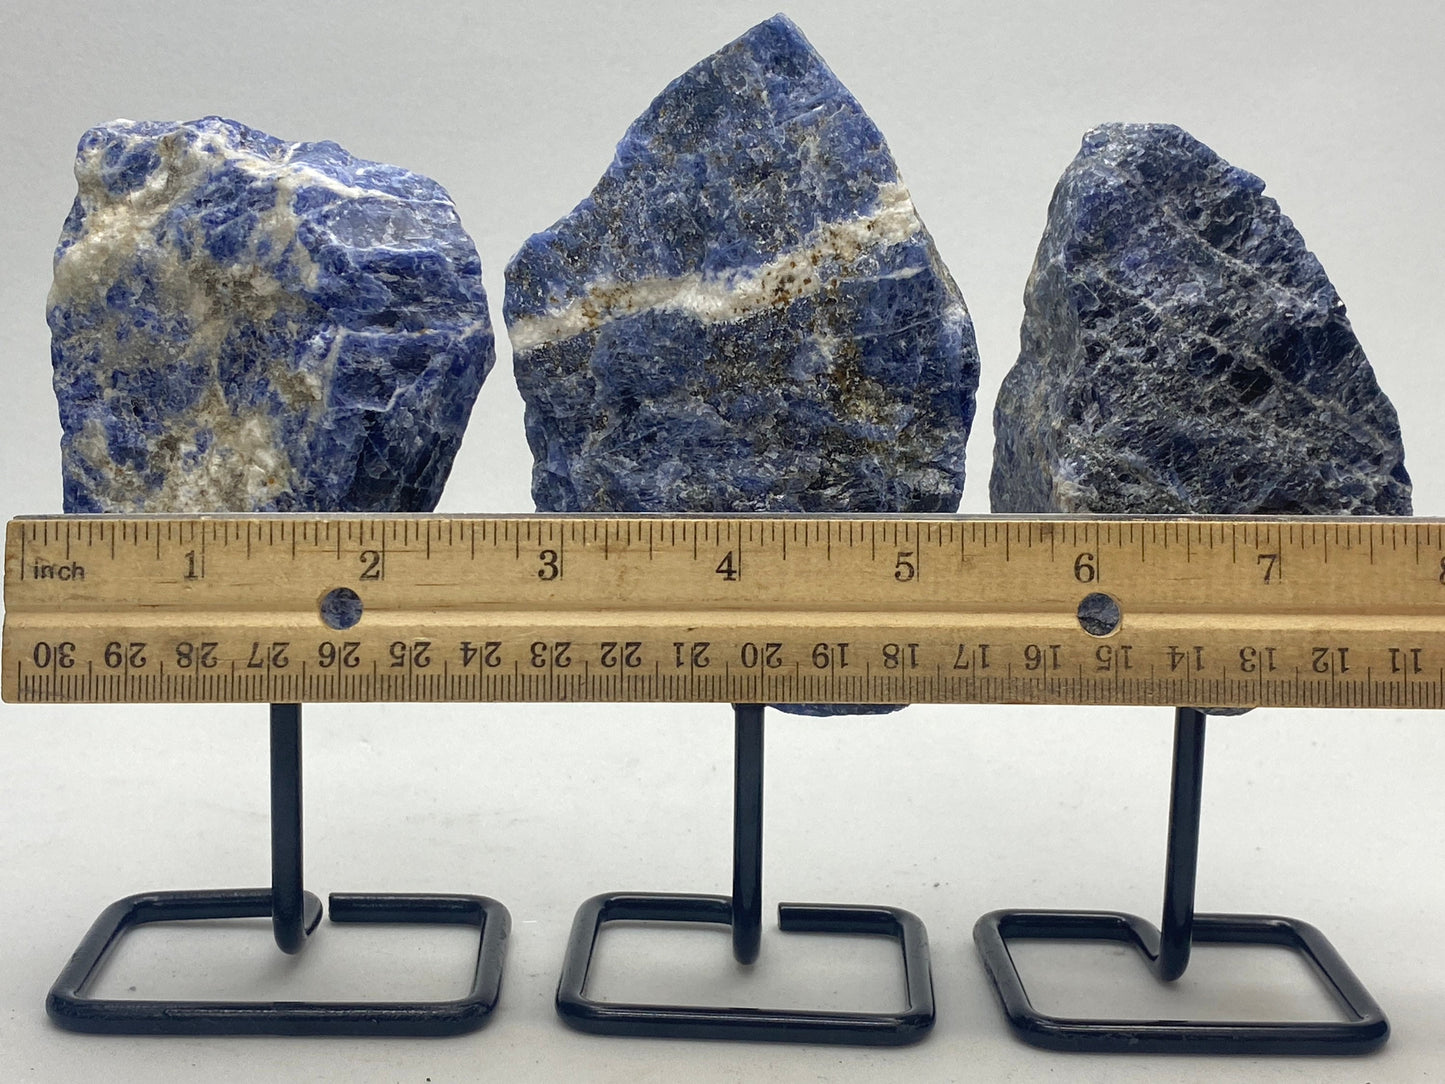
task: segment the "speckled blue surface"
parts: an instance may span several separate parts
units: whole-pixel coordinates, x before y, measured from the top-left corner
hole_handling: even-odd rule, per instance
[[[967,307],[917,214],[878,129],[792,22],[776,15],[676,78],[629,129],[604,177],[569,216],[529,239],[507,267],[506,315],[533,458],[532,492],[541,511],[577,512],[950,512],[957,509],[978,375],[978,352]],[[887,705],[790,705],[782,710],[815,715],[892,712]]]
[[[49,303],[54,379],[63,428],[64,500],[66,512],[200,510],[429,510],[435,505],[494,351],[479,260],[446,192],[433,181],[398,167],[356,159],[332,142],[290,144],[230,120],[212,117],[186,124],[120,121],[88,131],[80,142],[75,168],[80,190],[56,249],[56,279]]]
[[[960,294],[916,212],[881,133],[795,26],[777,15],[697,64],[666,88],[623,136],[611,165],[588,197],[563,219],[529,239],[507,267],[505,310],[534,458],[533,494],[539,509],[555,511],[943,512],[956,510],[964,479],[964,450],[974,411],[978,358],[972,324]],[[880,708],[788,706],[787,710],[819,714]]]
[[[1003,382],[996,405],[991,505],[998,512],[1270,514],[1409,514],[1411,490],[1396,412],[1379,385],[1324,269],[1256,176],[1231,165],[1186,132],[1170,124],[1107,124],[1090,132],[1058,184],[1026,293],[1020,357]]]
[[[883,136],[794,25],[781,15],[762,23],[688,71],[664,90],[619,142],[614,161],[589,196],[561,221],[530,238],[507,267],[506,313],[534,460],[533,492],[539,509],[641,511],[952,511],[958,503],[979,368],[973,330],[963,300],[908,198]],[[868,237],[868,222],[877,216],[880,237]]]

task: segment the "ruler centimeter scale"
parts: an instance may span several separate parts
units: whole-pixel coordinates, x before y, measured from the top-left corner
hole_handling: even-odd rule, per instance
[[[23,516],[6,531],[2,697],[10,702],[618,701],[850,703],[1013,703],[1430,708],[1445,706],[1445,520],[1393,518],[603,516],[597,515],[424,515]]]

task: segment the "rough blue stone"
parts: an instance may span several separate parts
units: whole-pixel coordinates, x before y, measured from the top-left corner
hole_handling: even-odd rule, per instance
[[[997,512],[1277,514],[1410,514],[1410,491],[1396,411],[1379,387],[1324,269],[1256,176],[1230,165],[1187,133],[1171,125],[1107,124],[1086,134],[1081,150],[1058,184],[1026,293],[1020,356],[997,397],[991,501]]]
[[[1058,184],[1026,292],[1020,358],[1003,382],[995,408],[995,454],[990,489],[993,511],[1123,514],[1410,514],[1410,490],[1395,410],[1378,385],[1345,315],[1345,307],[1315,256],[1256,176],[1231,166],[1184,131],[1171,125],[1108,124],[1092,130]],[[1238,714],[1246,709],[1209,709],[1212,714]]]
[[[393,166],[357,159],[332,142],[290,144],[230,120],[212,117],[189,123],[119,121],[86,132],[76,154],[79,193],[59,239],[48,315],[62,436],[66,512],[173,511],[425,511],[434,507],[494,353],[478,255],[445,191],[432,180]]]
[[[558,511],[739,512],[941,512],[958,506],[978,374],[977,352],[967,307],[915,211],[882,135],[793,23],[777,15],[697,64],[665,89],[622,138],[610,167],[587,198],[560,222],[530,238],[507,267],[505,310],[534,458],[533,494],[539,509]]]
[[[977,351],[963,300],[917,216],[879,131],[793,24],[778,15],[693,67],[663,91],[623,137],[612,164],[587,199],[557,224],[529,239],[508,266],[505,307],[535,460],[533,496],[545,510],[688,511],[946,511],[957,507],[977,376]]]

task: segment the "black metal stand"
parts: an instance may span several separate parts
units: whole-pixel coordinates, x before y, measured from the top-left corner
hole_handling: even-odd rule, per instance
[[[1010,1024],[1020,1039],[1037,1046],[1064,1051],[1205,1054],[1359,1054],[1377,1049],[1388,1037],[1388,1023],[1376,1002],[1319,930],[1299,920],[1276,916],[1239,914],[1194,914],[1194,902],[1203,771],[1205,713],[1182,707],[1177,709],[1163,914],[1160,930],[1135,915],[1117,912],[1044,910],[999,910],[982,916],[974,927],[975,942],[997,990]],[[1033,1009],[1007,945],[1010,938],[1118,942],[1134,945],[1161,981],[1179,979],[1188,965],[1192,943],[1278,945],[1292,948],[1310,962],[1351,1019],[1325,1022],[1147,1021],[1053,1017]]]
[[[579,1030],[599,1034],[699,1039],[731,1039],[867,1045],[901,1045],[921,1039],[934,1024],[933,992],[926,933],[922,922],[910,912],[890,907],[780,903],[779,924],[783,931],[881,935],[896,939],[901,946],[907,991],[907,1008],[898,1013],[877,1013],[599,1002],[586,997],[584,991],[598,935],[608,921],[699,923],[731,927],[734,957],[743,965],[755,962],[760,948],[762,905],[761,882],[764,706],[735,704],[735,754],[733,892],[731,896],[648,893],[614,893],[595,896],[581,905],[572,928],[556,999],[558,1013],[567,1024]]]
[[[461,999],[432,1002],[242,1002],[92,998],[83,993],[108,955],[132,927],[155,922],[271,917],[276,944],[289,955],[299,952],[321,919],[321,902],[302,885],[300,705],[271,705],[272,889],[150,892],[126,897],[109,906],[97,919],[53,985],[47,999],[47,1012],[58,1025],[72,1031],[118,1034],[236,1035],[241,1034],[442,1036],[472,1031],[485,1024],[497,1001],[510,916],[496,900],[474,895],[332,894],[328,900],[332,923],[468,925],[479,930],[479,951],[470,991]]]

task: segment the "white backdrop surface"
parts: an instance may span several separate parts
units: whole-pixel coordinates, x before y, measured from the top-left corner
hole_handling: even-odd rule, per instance
[[[765,889],[769,899],[891,903],[919,913],[932,937],[940,1023],[924,1044],[899,1051],[597,1039],[566,1031],[550,1008],[563,945],[575,905],[603,889],[727,891],[731,731],[727,708],[331,706],[308,711],[308,884],[316,890],[480,892],[503,900],[514,919],[500,1011],[484,1032],[446,1041],[92,1038],[61,1033],[44,1019],[43,993],[92,918],[111,899],[140,889],[261,885],[267,878],[266,714],[258,708],[4,708],[0,720],[0,1080],[113,1080],[1203,1080],[1414,1081],[1445,1077],[1445,877],[1442,873],[1444,730],[1436,713],[1264,711],[1212,723],[1200,871],[1200,909],[1292,913],[1323,928],[1391,1015],[1395,1034],[1381,1055],[1355,1060],[1074,1057],[1031,1050],[1010,1038],[970,940],[975,917],[1003,905],[1123,908],[1155,916],[1159,900],[1170,727],[1165,711],[915,707],[891,718],[818,721],[770,716]],[[1437,322],[1444,290],[1445,20],[1434,3],[871,3],[797,1],[786,9],[884,130],[922,215],[971,306],[984,366],[963,511],[986,512],[993,394],[1016,353],[1022,293],[1053,186],[1087,128],[1103,120],[1174,121],[1266,182],[1335,281],[1381,383],[1399,409],[1418,515],[1445,515],[1445,460],[1433,433],[1445,403]],[[425,172],[449,188],[483,258],[499,349],[440,510],[529,511],[529,461],[500,313],[503,265],[525,237],[565,213],[591,189],[624,129],[673,76],[775,10],[771,3],[406,4],[4,3],[0,3],[0,360],[0,515],[59,511],[58,434],[43,313],[53,246],[74,193],[73,146],[86,127],[117,117],[182,120],[219,112],[288,139],[334,139],[356,154]],[[122,996],[455,996],[463,987],[470,945],[462,935],[326,929],[298,960],[280,958],[262,927],[146,932],[110,968],[103,989]],[[597,980],[605,996],[873,1008],[899,1005],[902,981],[887,946],[769,933],[753,974],[731,964],[723,935],[623,931],[606,940]],[[1043,1008],[1124,1015],[1311,1015],[1330,1011],[1301,968],[1268,952],[1202,951],[1178,990],[1157,987],[1121,952],[1019,953]]]

